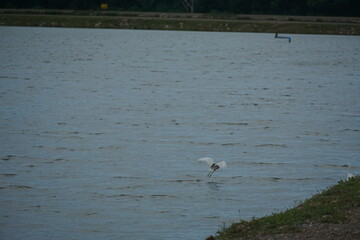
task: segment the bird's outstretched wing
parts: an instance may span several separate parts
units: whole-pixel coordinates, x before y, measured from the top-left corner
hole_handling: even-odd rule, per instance
[[[214,162],[213,159],[208,157],[206,157],[198,159],[199,162],[206,162],[209,166],[213,166],[211,165],[215,163]]]
[[[225,161],[221,161],[221,162],[215,164],[217,165],[221,168],[226,168],[227,166]]]

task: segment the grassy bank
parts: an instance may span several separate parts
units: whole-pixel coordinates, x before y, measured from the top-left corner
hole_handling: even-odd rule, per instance
[[[351,214],[356,213],[355,219],[358,221],[360,213],[360,177],[356,177],[346,181],[342,181],[337,184],[305,201],[296,207],[280,213],[276,213],[272,215],[249,221],[242,221],[234,224],[228,228],[219,232],[216,239],[228,240],[241,239],[282,239],[273,236],[275,235],[282,236],[285,234],[293,234],[297,233],[306,234],[304,231],[311,228],[314,229],[318,226],[321,232],[321,227],[326,226],[323,224],[330,224],[335,225],[341,228],[342,224],[346,224],[349,220]],[[309,239],[309,236],[304,235],[304,237],[298,239]],[[292,235],[288,236],[286,239],[295,239]],[[360,227],[354,226],[354,232]],[[360,237],[360,232],[358,229],[358,233]],[[330,227],[327,232],[331,231]]]
[[[307,34],[329,34],[360,35],[360,18],[316,17],[282,16],[246,15],[206,14],[157,13],[116,12],[86,11],[82,11],[36,10],[12,10],[0,9],[0,25],[5,26],[69,27],[80,28],[103,28],[126,29],[176,30],[205,31],[238,32],[290,33]]]

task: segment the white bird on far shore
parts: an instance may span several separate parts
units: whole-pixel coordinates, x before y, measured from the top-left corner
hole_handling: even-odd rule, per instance
[[[210,167],[210,172],[206,176],[210,178],[214,172],[220,168],[226,168],[227,166],[225,161],[220,161],[222,162],[215,163],[213,159],[209,157],[206,157],[198,159],[199,162],[206,162]]]

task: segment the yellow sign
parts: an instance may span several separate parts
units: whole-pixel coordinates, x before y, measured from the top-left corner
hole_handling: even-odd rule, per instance
[[[101,9],[103,10],[107,10],[108,8],[108,4],[104,3],[101,4]]]

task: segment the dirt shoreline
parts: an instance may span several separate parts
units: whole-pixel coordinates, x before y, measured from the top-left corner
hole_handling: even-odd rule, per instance
[[[309,34],[330,34],[353,35],[360,35],[360,18],[354,17],[349,18],[345,17],[292,16],[270,15],[250,15],[228,14],[203,14],[140,12],[100,11],[51,10],[23,9],[0,9],[0,26],[25,26],[48,27],[98,28],[129,29],[160,30],[208,31],[231,32],[251,32]]]

